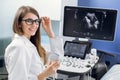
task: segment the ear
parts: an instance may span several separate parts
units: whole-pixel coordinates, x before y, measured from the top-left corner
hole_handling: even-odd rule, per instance
[[[22,33],[23,32],[21,23],[19,26],[18,24],[19,31]]]
[[[19,24],[18,27],[21,28],[22,28],[22,24]]]

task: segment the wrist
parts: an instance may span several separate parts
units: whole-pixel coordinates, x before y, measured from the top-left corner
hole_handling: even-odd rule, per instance
[[[55,36],[54,32],[51,32],[47,35],[51,38],[54,38]]]
[[[45,74],[43,72],[38,75],[38,80],[46,80]]]

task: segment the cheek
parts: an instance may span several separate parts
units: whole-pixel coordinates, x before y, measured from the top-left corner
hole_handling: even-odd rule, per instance
[[[34,29],[36,29],[36,32],[39,28],[39,26],[35,26]]]
[[[36,29],[38,30],[39,29],[39,25]]]
[[[21,25],[23,32],[24,34],[28,29],[29,28],[25,25]]]

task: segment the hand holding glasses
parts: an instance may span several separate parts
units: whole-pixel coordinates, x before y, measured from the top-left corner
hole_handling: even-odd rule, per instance
[[[36,19],[34,20],[30,18],[26,19],[21,20],[26,22],[25,23],[28,25],[33,25],[34,21],[36,25],[39,25],[41,23],[41,19]]]

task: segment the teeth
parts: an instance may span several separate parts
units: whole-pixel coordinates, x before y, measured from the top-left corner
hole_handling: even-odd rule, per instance
[[[35,31],[35,29],[30,29],[31,31]]]
[[[30,30],[34,31],[36,30],[32,29]]]

